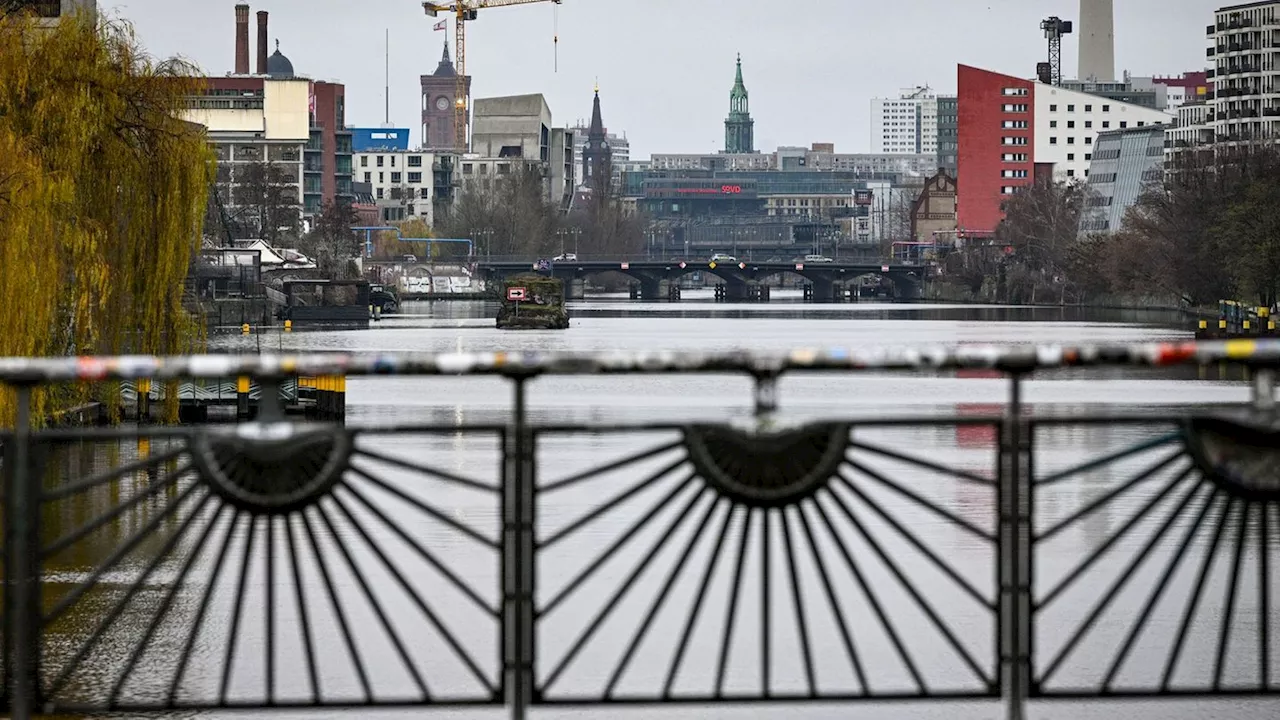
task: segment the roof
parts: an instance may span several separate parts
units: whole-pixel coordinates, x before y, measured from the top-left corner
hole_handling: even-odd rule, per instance
[[[276,49],[272,55],[267,59],[267,71],[268,75],[279,77],[292,77],[295,75],[294,68],[290,60],[279,51],[279,41],[277,38],[276,45]]]
[[[449,48],[447,38],[443,47],[442,58],[438,66],[433,75],[441,77],[455,77],[457,73],[449,54]]]

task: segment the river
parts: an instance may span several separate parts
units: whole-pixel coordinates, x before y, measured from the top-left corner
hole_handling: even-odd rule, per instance
[[[481,303],[413,303],[367,330],[218,338],[225,349],[382,352],[730,350],[780,351],[803,347],[859,347],[981,343],[1085,343],[1187,339],[1191,334],[1167,313],[925,305],[803,305],[781,294],[768,305],[719,305],[692,292],[678,305],[601,297],[572,305],[568,331],[504,333],[493,328],[493,308]],[[823,565],[806,552],[801,514],[790,515],[800,591],[794,595],[778,519],[771,532],[773,681],[777,691],[803,691],[806,682],[794,602],[802,604],[820,689],[858,687],[820,579],[828,571],[859,646],[866,680],[877,689],[911,689],[910,676],[868,595],[860,593],[829,536],[818,533]],[[672,532],[662,529],[674,513],[664,511],[606,566],[545,616],[540,628],[539,666],[544,677],[604,606],[616,605],[549,693],[600,693],[693,530],[692,519]],[[529,387],[529,413],[534,423],[636,423],[745,418],[753,405],[750,381],[740,377],[541,377]],[[866,374],[786,377],[778,386],[782,420],[902,415],[983,417],[997,412],[1008,396],[1008,382],[980,374]],[[1024,398],[1039,415],[1091,412],[1160,414],[1169,408],[1242,402],[1249,396],[1246,384],[1197,370],[1071,369],[1038,375],[1024,384]],[[507,422],[512,393],[502,378],[368,377],[347,382],[347,424]],[[767,718],[994,717],[996,704],[841,705],[558,709],[535,710],[535,718]],[[969,689],[975,678],[864,541],[849,540],[879,600],[932,689]],[[620,694],[660,690],[715,538],[700,534],[685,568],[617,686]],[[540,604],[546,603],[682,478],[671,474],[541,554],[538,581]],[[992,665],[991,617],[882,523],[872,529],[984,669]],[[940,425],[856,429],[854,437],[988,477],[994,460],[994,428]],[[985,596],[993,596],[992,547],[984,541],[890,492],[876,493],[865,489]],[[1036,644],[1051,656],[1165,516],[1158,509],[1044,612]],[[495,438],[445,432],[369,439],[377,451],[492,484],[500,466]],[[388,510],[489,604],[497,604],[497,552],[402,504]],[[1039,582],[1050,587],[1164,487],[1159,481],[1115,500],[1054,538],[1038,555]],[[1124,634],[1187,523],[1180,521],[1116,600],[1120,620],[1103,619],[1056,678],[1067,684],[1092,682],[1112,640]],[[1035,704],[1031,718],[1104,718],[1123,711],[1132,718],[1251,718],[1280,713],[1280,701],[1213,701]],[[715,676],[734,548],[724,549],[674,686],[676,691],[702,692]],[[546,437],[539,443],[540,483],[547,483],[663,442],[661,437],[624,434]],[[317,630],[320,678],[342,694],[359,693],[335,613],[321,600],[323,583],[302,531],[298,533],[309,619]],[[1143,439],[1145,428],[1062,426],[1036,433],[1037,473],[1064,469]],[[759,678],[760,546],[752,535],[725,690],[750,692]],[[349,572],[336,580],[375,686],[405,693],[413,687]],[[539,505],[539,536],[553,536],[662,463],[657,460],[550,494]],[[412,474],[384,464],[375,473],[487,539],[498,536],[498,514],[494,496],[458,485],[433,484],[430,495],[414,495]],[[1098,498],[1156,455],[1145,455],[1047,488],[1037,498],[1041,528]],[[430,584],[433,608],[492,677],[496,636],[493,622],[460,592],[439,590]],[[912,489],[985,532],[995,528],[991,488],[927,474]],[[423,666],[433,694],[475,693],[478,683],[421,622],[405,651]],[[131,512],[106,531],[103,546],[58,555],[50,568],[72,583],[146,518]],[[1148,683],[1177,618],[1176,609],[1152,617],[1159,631],[1142,636],[1121,676]],[[261,692],[261,614],[244,626],[230,694]],[[165,649],[138,666],[160,674],[181,644],[198,598],[179,595],[172,621],[159,628],[154,642]],[[278,688],[281,697],[304,697],[309,687],[297,633],[280,645]],[[1213,655],[1218,615],[1206,609],[1187,644],[1188,682],[1200,680]],[[353,553],[395,618],[413,615],[410,598],[365,550]],[[214,689],[222,654],[199,641],[183,691],[198,695]],[[64,456],[62,473],[84,473],[135,451],[116,446]],[[1237,633],[1225,677],[1248,682],[1257,644]],[[675,537],[629,594],[612,604],[608,599],[665,534]],[[145,632],[145,614],[129,611],[100,668],[116,667],[129,634]],[[213,636],[229,622],[232,582],[214,598],[201,634]],[[372,533],[421,577],[438,577],[383,528]],[[275,622],[288,629],[299,621],[291,583],[279,585]],[[92,618],[72,616],[59,626],[54,645],[71,647]],[[64,532],[94,513],[75,507],[45,517]],[[257,609],[264,601],[260,566],[250,574],[245,606]],[[503,710],[427,712],[427,718],[499,718]],[[725,509],[700,498],[693,512],[719,528]],[[1245,573],[1238,611],[1256,608],[1253,574]],[[1176,575],[1169,593],[1185,598],[1193,569]],[[1210,582],[1220,605],[1227,564],[1219,561]],[[90,695],[109,669],[71,685]],[[152,698],[155,685],[145,679],[125,691]],[[155,540],[121,571],[137,574]],[[321,542],[336,578],[341,566],[336,549]],[[79,604],[79,614],[106,613],[101,600]],[[902,468],[880,458],[866,463],[887,473]],[[243,525],[229,546],[232,557],[243,546]],[[742,516],[732,517],[730,537],[741,531]],[[343,713],[307,711],[306,717],[339,717]],[[420,717],[425,713],[390,711],[388,717]],[[372,488],[367,497],[392,497]]]

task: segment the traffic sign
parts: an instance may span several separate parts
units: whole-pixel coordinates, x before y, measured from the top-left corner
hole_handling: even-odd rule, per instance
[[[889,272],[890,268],[888,265],[882,265],[881,268],[881,272]]]
[[[525,287],[510,287],[507,291],[507,299],[510,301],[522,301],[526,299],[527,291]]]
[[[799,271],[804,269],[804,264],[802,263],[796,263],[795,265],[795,269]]]
[[[629,268],[629,263],[627,262],[622,262],[620,268],[622,270],[628,270]]]

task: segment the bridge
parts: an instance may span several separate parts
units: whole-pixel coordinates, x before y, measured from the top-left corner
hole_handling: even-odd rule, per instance
[[[0,359],[0,384],[12,393],[15,427],[3,433],[3,712],[16,719],[115,712],[143,718],[229,709],[269,712],[390,709],[505,708],[513,719],[555,706],[649,706],[649,717],[670,705],[924,702],[985,704],[1010,720],[1022,720],[1030,707],[1086,699],[1202,702],[1221,697],[1280,699],[1276,557],[1280,540],[1280,466],[1275,389],[1280,340],[1122,346],[799,349],[789,353],[500,353]],[[231,426],[43,428],[34,419],[36,391],[62,383],[209,381],[251,377],[262,389],[258,419]],[[1030,406],[1024,399],[1028,379],[1067,368],[1075,375],[1118,367],[1218,367],[1247,368],[1253,389],[1234,404],[1151,408],[1141,413]],[[861,374],[967,374],[1007,383],[1004,403],[952,415],[841,411],[802,421],[783,414],[780,379]],[[295,375],[345,377],[369,390],[378,382],[448,387],[464,375],[507,382],[511,405],[367,423],[295,423],[284,415],[274,388]],[[582,393],[589,382],[635,390],[658,375],[750,391],[750,409],[733,421],[574,418],[530,410],[532,387],[557,381]]]
[[[679,300],[679,279],[694,272],[710,274],[720,281],[723,289],[717,293],[717,298],[729,301],[768,301],[768,282],[787,275],[799,277],[806,283],[805,294],[815,302],[838,302],[848,296],[849,284],[863,277],[876,276],[892,284],[894,298],[900,301],[918,300],[929,267],[918,264],[837,261],[812,263],[778,261],[760,262],[747,260],[726,263],[703,260],[628,258],[582,258],[574,261],[550,261],[542,272],[564,280],[568,297],[579,299],[584,295],[586,279],[608,272],[620,273],[634,279],[638,287],[638,297],[647,300]],[[480,259],[476,264],[477,274],[486,279],[498,279],[538,270],[538,260],[531,258]]]

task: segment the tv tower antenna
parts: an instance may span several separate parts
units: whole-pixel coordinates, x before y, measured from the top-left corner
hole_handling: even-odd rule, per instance
[[[1049,84],[1056,86],[1061,85],[1061,39],[1063,35],[1072,33],[1073,23],[1069,21],[1065,21],[1056,16],[1052,16],[1042,21],[1040,25],[1048,41],[1048,58]],[[1044,81],[1043,73],[1039,73],[1042,81]]]

